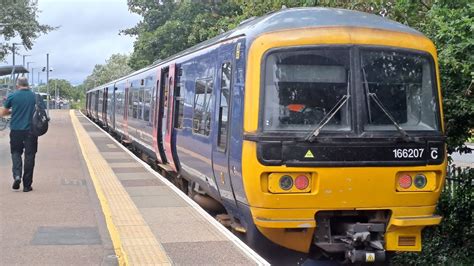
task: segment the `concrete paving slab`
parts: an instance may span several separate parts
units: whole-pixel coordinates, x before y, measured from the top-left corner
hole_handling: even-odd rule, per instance
[[[129,159],[130,157],[129,155],[125,153],[109,152],[101,152],[102,157],[107,160],[110,159]],[[102,132],[101,134],[103,134]]]
[[[84,179],[66,178],[62,178],[61,180],[61,184],[67,186],[86,186],[86,180]]]
[[[161,186],[127,186],[125,187],[130,196],[144,196],[163,195],[169,195],[169,193],[172,193],[169,188],[163,185]]]
[[[143,208],[164,207],[182,207],[187,206],[187,204],[179,198],[177,196],[170,194],[172,195],[145,196],[133,196],[131,197],[133,201],[138,208]]]
[[[64,246],[52,245],[44,245],[42,246],[25,246],[20,248],[16,247],[6,247],[2,249],[3,254],[12,254],[10,255],[1,257],[0,265],[75,265],[79,266],[90,265],[118,265],[114,253],[112,249],[105,251],[101,249],[101,245],[90,245],[86,246],[80,245],[72,246],[68,245]]]
[[[112,167],[113,171],[118,174],[121,173],[148,173],[148,171],[141,166],[142,167]]]
[[[197,221],[193,219],[188,219],[183,216],[181,220],[176,220],[171,223],[157,223],[149,225],[151,229],[157,236],[161,243],[192,242],[224,241],[229,240],[211,227],[209,225],[207,221]]]
[[[205,243],[201,242],[197,242],[164,243],[163,246],[168,254],[176,265],[256,265],[254,261],[242,259],[243,255],[229,242],[223,241],[211,241]],[[184,249],[187,252],[183,252]]]
[[[117,159],[106,159],[108,163],[128,163],[132,162],[136,163],[137,162],[133,159],[129,158],[119,158]]]
[[[110,167],[115,168],[121,168],[140,167],[141,165],[139,163],[135,162],[110,162],[110,160],[107,160],[107,163],[108,161]]]
[[[97,245],[102,243],[97,227],[76,227],[40,226],[37,230],[31,242],[32,245]]]
[[[164,184],[160,181],[156,179],[131,179],[127,180],[121,180],[122,185],[125,187],[140,187],[159,186],[163,186]]]
[[[177,221],[182,221],[184,217],[191,222],[194,221],[198,221],[205,222],[205,219],[203,217],[196,213],[194,209],[188,206],[184,207],[167,207],[145,208],[141,208],[140,210],[143,216],[147,223],[154,224],[173,223]]]
[[[137,180],[148,179],[160,181],[155,178],[155,176],[151,175],[153,174],[142,172],[144,173],[115,173],[118,179],[122,181],[125,180]]]

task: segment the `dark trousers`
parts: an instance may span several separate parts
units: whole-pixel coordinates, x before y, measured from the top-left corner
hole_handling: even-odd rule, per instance
[[[23,177],[23,187],[30,187],[32,183],[33,179],[33,174],[35,163],[35,156],[37,151],[38,143],[38,137],[32,135],[29,130],[10,130],[10,144],[13,167],[12,166],[13,178],[18,177]],[[22,156],[23,152],[25,153],[24,162],[24,169],[23,164]]]

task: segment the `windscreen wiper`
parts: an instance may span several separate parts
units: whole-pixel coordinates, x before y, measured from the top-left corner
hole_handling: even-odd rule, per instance
[[[321,130],[334,116],[340,109],[346,103],[350,97],[350,96],[351,95],[347,94],[341,98],[327,114],[323,118],[317,126],[305,139],[307,141],[312,142],[319,134]]]
[[[400,126],[379,99],[376,93],[370,92],[369,87],[368,89],[368,84],[366,76],[366,73],[364,68],[362,68],[363,75],[364,81],[364,85],[366,92],[367,96],[369,96],[377,105],[389,119],[396,128],[398,131],[402,136],[403,140],[408,141],[409,141],[409,137],[406,131]],[[367,100],[370,101],[370,99]]]
[[[314,140],[319,134],[323,127],[327,124],[349,99],[350,97],[350,85],[351,71],[349,70],[347,74],[348,78],[347,79],[346,95],[343,96],[331,109],[322,119],[318,124],[315,129],[311,131],[312,132],[306,136],[308,137],[305,137],[305,141],[313,142]]]

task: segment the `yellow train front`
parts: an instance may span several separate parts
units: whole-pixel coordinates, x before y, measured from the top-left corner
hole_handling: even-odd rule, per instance
[[[266,238],[283,247],[306,253],[316,248],[330,254],[342,254],[351,262],[384,260],[386,251],[421,251],[421,229],[440,223],[441,217],[433,214],[446,174],[446,158],[437,57],[433,43],[419,32],[403,25],[377,16],[353,11],[332,9],[290,9],[271,14],[254,22],[247,34],[247,58],[245,80],[242,156],[242,178],[247,205],[255,228]]]

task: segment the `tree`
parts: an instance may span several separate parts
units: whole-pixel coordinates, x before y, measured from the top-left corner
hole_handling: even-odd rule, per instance
[[[474,127],[474,102],[473,98],[474,58],[474,31],[474,4],[468,0],[416,0],[365,0],[345,1],[323,0],[289,0],[255,1],[238,0],[218,1],[128,0],[128,4],[131,11],[143,16],[143,21],[134,27],[122,32],[137,37],[129,64],[132,68],[138,69],[150,64],[156,60],[165,58],[205,40],[238,26],[241,21],[286,7],[309,6],[318,6],[351,9],[371,13],[389,18],[419,30],[434,42],[438,50],[445,118],[449,153],[455,150],[468,151],[464,144],[467,138],[472,137],[471,131]]]
[[[123,30],[122,33],[138,37],[134,45],[134,51],[130,59],[130,66],[134,69],[139,69],[160,59],[164,59],[194,45],[217,35],[230,29],[234,26],[223,19],[225,18],[232,22],[236,21],[234,18],[242,13],[239,5],[231,1],[181,1],[165,0],[161,1],[147,0],[129,0],[128,3],[131,11],[143,16],[143,21],[134,27],[129,29]]]
[[[40,24],[37,20],[37,15],[39,12],[37,5],[37,0],[1,0],[0,17],[0,36],[4,38],[6,42],[18,36],[20,37],[23,45],[26,49],[32,49],[33,41],[38,38],[41,34],[45,34],[57,28],[48,25]],[[3,60],[6,55],[12,50],[11,45],[7,44],[3,44],[0,48],[0,60]]]
[[[89,89],[93,88],[96,86],[104,84],[121,77],[125,76],[133,71],[128,65],[129,56],[120,54],[113,54],[108,60],[107,58],[105,65],[96,64],[91,74],[86,79],[83,83],[86,88]]]

